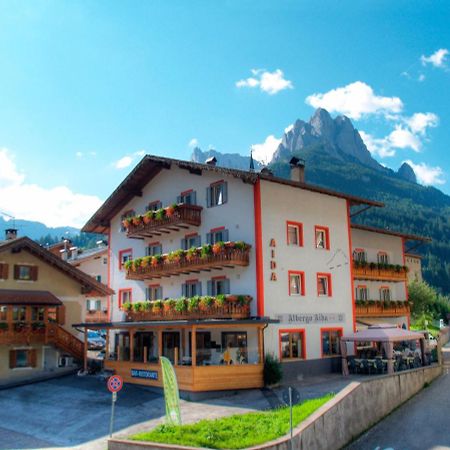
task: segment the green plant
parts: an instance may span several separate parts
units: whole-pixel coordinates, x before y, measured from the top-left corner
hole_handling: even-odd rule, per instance
[[[246,297],[242,295],[238,295],[237,298],[237,302],[239,306],[244,306],[247,302],[247,301]]]
[[[220,294],[216,296],[215,301],[216,305],[221,307],[225,305],[226,301],[226,296],[222,294]]]
[[[155,300],[152,305],[152,309],[157,310],[159,310],[163,308],[164,304],[163,300]]]
[[[208,244],[204,244],[201,248],[201,258],[206,258],[211,255],[212,251],[212,245]]]
[[[143,259],[144,258],[140,257],[133,260],[133,266],[134,270],[138,269],[142,265]]]
[[[127,260],[123,265],[126,270],[130,270],[133,266],[133,260]]]
[[[396,264],[394,268],[395,272],[397,272],[398,273],[402,271],[402,266],[397,264],[397,266]]]
[[[369,264],[369,268],[372,270],[376,269],[377,267],[377,263],[373,262],[370,262]]]
[[[141,302],[135,302],[137,303],[133,303],[132,306],[134,312],[139,312],[143,310],[143,304],[142,306]]]
[[[126,302],[122,304],[122,309],[125,311],[130,311],[132,307],[132,304],[130,302]]]
[[[165,307],[170,310],[173,310],[175,308],[177,301],[174,299],[169,299],[163,302]]]
[[[214,302],[214,298],[210,296],[205,296],[201,298],[200,302],[200,306],[206,309],[210,308],[213,304]]]
[[[282,379],[283,375],[282,368],[280,361],[271,354],[267,354],[265,358],[263,371],[264,383],[266,385],[271,385],[279,383]]]
[[[246,250],[247,248],[247,244],[245,242],[241,241],[236,241],[234,245],[235,248],[239,250]]]
[[[166,214],[166,212],[164,208],[159,208],[155,213],[155,219],[158,220],[163,220]]]
[[[188,300],[188,310],[190,311],[194,311],[198,309],[200,304],[200,297],[198,296],[194,296]]]
[[[187,302],[185,298],[181,298],[181,299],[176,300],[175,309],[176,311],[181,313],[187,310]]]
[[[151,302],[147,301],[146,300],[143,304],[143,310],[147,312],[152,310],[152,306]]]

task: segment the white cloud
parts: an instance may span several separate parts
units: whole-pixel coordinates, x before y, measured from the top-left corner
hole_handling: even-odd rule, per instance
[[[253,144],[252,146],[253,154],[253,158],[258,161],[265,165],[269,164],[273,157],[274,152],[276,151],[278,147],[281,142],[281,138],[279,139],[273,135],[269,135],[262,144]]]
[[[387,140],[391,147],[401,149],[410,148],[415,151],[419,152],[422,144],[419,138],[412,132],[407,128],[405,128],[400,125],[396,125],[394,130],[388,135]]]
[[[435,127],[439,124],[439,119],[437,115],[433,113],[428,112],[426,113],[415,113],[411,117],[406,119],[407,124],[413,133],[416,133],[421,135],[425,135],[427,127]]]
[[[78,151],[77,153],[76,151],[76,156],[79,160],[80,159],[83,157],[83,152]]]
[[[197,147],[199,144],[199,142],[197,138],[193,138],[189,141],[188,146],[191,148]]]
[[[430,64],[438,68],[444,68],[446,67],[447,57],[449,53],[449,51],[450,50],[441,48],[429,56],[422,55],[421,58],[421,62],[423,66]]]
[[[86,152],[77,151],[75,154],[76,158],[82,160],[80,159],[84,159],[86,157],[96,157],[97,155],[98,154],[94,151]]]
[[[290,132],[292,129],[293,131],[294,125],[295,124],[291,124],[285,128],[284,131],[286,134]]]
[[[115,168],[119,169],[123,169],[130,166],[133,161],[133,158],[130,156],[125,156],[115,162]]]
[[[390,114],[399,114],[403,109],[403,104],[400,98],[396,97],[387,97],[376,95],[371,87],[365,83],[360,81],[356,81],[346,86],[333,89],[325,93],[316,93],[311,95],[306,98],[306,103],[316,108],[320,107],[326,109],[330,112],[335,112],[343,114],[353,119],[360,119],[363,115],[378,114],[382,114],[386,116]]]
[[[423,82],[426,78],[427,77],[423,74],[420,74],[418,78],[419,83],[420,82]]]
[[[277,69],[273,72],[270,72],[263,69],[252,69],[251,73],[255,76],[240,80],[236,82],[236,87],[240,88],[244,87],[253,88],[259,87],[261,91],[268,93],[269,95],[273,95],[285,89],[292,89],[293,85],[291,81],[284,78],[283,70]]]
[[[395,149],[392,148],[387,138],[376,138],[370,134],[363,131],[359,131],[360,135],[368,149],[374,157],[377,155],[382,158],[395,156]]]
[[[434,167],[429,166],[423,162],[418,164],[413,163],[410,159],[403,162],[407,162],[413,169],[419,182],[424,185],[441,185],[445,184],[444,174],[442,169],[438,166]]]
[[[102,202],[98,197],[74,193],[67,186],[58,186],[51,188],[44,188],[35,184],[28,184],[23,174],[17,169],[13,156],[8,149],[0,149],[0,211],[7,212],[19,219],[38,221],[42,222],[51,227],[66,226],[81,227],[86,221],[100,206]]]

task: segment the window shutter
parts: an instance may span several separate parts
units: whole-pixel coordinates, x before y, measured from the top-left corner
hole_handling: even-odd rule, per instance
[[[147,287],[145,289],[145,297],[146,301],[148,301],[152,300],[150,296],[150,289],[151,288]]]
[[[208,296],[212,296],[213,294],[213,284],[212,280],[208,280],[207,283],[207,294]]]
[[[157,251],[156,255],[157,254],[161,255],[163,253],[162,249],[162,245],[158,245],[160,246],[157,246]]]
[[[38,277],[38,266],[35,266],[31,267],[31,280],[36,281]]]
[[[19,279],[20,269],[18,265],[14,265],[14,279],[17,280]]]
[[[188,248],[187,239],[183,238],[185,239],[181,239],[181,247],[183,250],[187,250]]]
[[[229,233],[228,229],[224,229],[226,230],[223,230],[223,240],[224,242],[228,242],[229,240]]]
[[[9,368],[12,369],[16,367],[16,359],[17,361],[16,355],[16,351],[14,350],[10,350],[9,355]]]
[[[101,300],[96,300],[96,310],[99,311],[101,310]]]
[[[0,278],[4,279],[4,280],[8,279],[8,267],[9,267],[7,263],[4,263],[0,265]]]
[[[207,244],[212,244],[212,233],[207,233]]]
[[[196,195],[196,191],[192,191],[194,192],[191,192],[191,204],[195,205],[197,204]]]
[[[197,235],[195,241],[195,245],[196,247],[200,247],[201,245],[201,236],[199,235]]]
[[[227,182],[224,182],[223,185],[223,203],[226,203],[228,199],[228,193],[227,186]]]
[[[229,279],[225,279],[224,281],[223,279],[224,289],[224,293],[226,294],[230,294],[230,281]]]
[[[196,289],[197,291],[197,295],[201,296],[202,294],[202,284],[200,281],[196,283],[197,285]]]
[[[177,196],[177,204],[183,203],[182,202],[182,197],[181,196]]]
[[[211,207],[211,187],[207,187],[206,190],[206,204],[207,208]]]
[[[187,286],[186,284],[182,284],[182,297],[187,297]]]
[[[162,288],[162,286],[159,286],[156,291],[156,296],[155,300],[161,299],[159,300],[163,299]]]
[[[64,325],[65,323],[65,307],[66,306],[62,305],[58,307],[57,308],[57,323],[60,325]]]

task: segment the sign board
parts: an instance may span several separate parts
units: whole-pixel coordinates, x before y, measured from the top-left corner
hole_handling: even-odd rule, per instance
[[[282,393],[282,397],[285,404],[289,406],[290,404],[295,405],[299,403],[300,401],[300,394],[296,388],[286,388]],[[290,394],[289,393],[289,389],[291,390],[291,394]],[[290,395],[291,395],[291,399],[290,400]]]
[[[179,390],[175,371],[169,359],[162,356],[160,357],[165,400],[166,408],[166,419],[168,424],[175,425],[181,425],[181,418],[179,400]]]
[[[123,386],[123,381],[121,377],[117,375],[113,375],[108,379],[107,386],[109,391],[113,393],[117,392],[121,390]]]
[[[309,314],[286,314],[276,315],[275,318],[279,320],[283,324],[328,324],[345,323],[345,313],[311,313]]]
[[[145,379],[158,380],[158,371],[152,370],[131,369],[131,376],[134,378],[141,378]]]

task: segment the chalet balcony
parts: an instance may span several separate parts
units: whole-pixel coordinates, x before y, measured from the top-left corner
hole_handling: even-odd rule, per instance
[[[356,301],[356,317],[398,317],[408,315],[410,311],[409,303],[406,301],[392,301],[386,302],[382,301],[371,300],[367,301]]]
[[[40,343],[43,344],[47,342],[46,334],[47,326],[44,322],[33,322],[33,323],[22,321],[17,322],[0,322],[0,344],[11,345],[27,345]]]
[[[401,282],[407,280],[407,267],[398,265],[383,264],[359,262],[353,261],[353,277],[356,279]]]
[[[150,211],[145,214],[127,218],[122,222],[127,231],[127,237],[134,238],[151,238],[155,236],[160,236],[192,227],[197,227],[201,225],[201,215],[202,207],[195,205],[180,204],[162,208],[157,211]]]
[[[108,311],[91,310],[87,310],[86,313],[85,322],[94,323],[101,323],[106,322],[109,320],[109,316]]]
[[[126,320],[130,322],[141,321],[160,321],[216,319],[246,319],[250,318],[250,303],[252,300],[252,296],[232,295],[225,295],[221,296],[213,297],[208,296],[165,300],[166,301],[159,300],[151,302],[142,302],[123,305],[126,312]]]
[[[236,266],[248,266],[249,264],[251,246],[242,242],[220,242],[213,245],[207,244],[201,247],[188,250],[179,250],[163,255],[150,256],[142,258],[138,258],[132,261],[128,261],[124,264],[127,271],[126,279],[141,280],[175,276],[183,274],[198,273],[201,271],[210,271],[214,269],[233,268]]]

